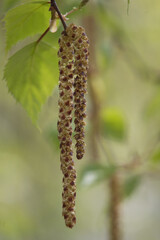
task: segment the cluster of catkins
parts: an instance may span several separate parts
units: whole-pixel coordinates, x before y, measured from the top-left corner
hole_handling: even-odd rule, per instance
[[[76,141],[75,148],[76,146],[76,155],[77,159],[81,159],[84,154],[84,128],[85,124],[84,119],[86,116],[85,109],[86,111],[86,103],[85,96],[87,84],[87,80],[88,58],[89,54],[88,50],[89,46],[89,42],[84,30],[82,27],[78,27],[73,24],[71,24],[63,31],[59,40],[59,48],[58,55],[60,59],[59,64],[59,103],[58,101],[59,108],[59,112],[58,129],[60,145],[60,154],[61,168],[63,175],[63,187],[62,200],[63,198],[62,207],[62,215],[64,216],[65,222],[67,227],[71,228],[75,225],[76,221],[75,210],[76,186],[76,172],[73,159],[72,138],[72,114],[74,110],[74,115],[75,133],[74,137]]]

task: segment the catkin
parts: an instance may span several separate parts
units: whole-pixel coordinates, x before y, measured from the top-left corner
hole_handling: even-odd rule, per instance
[[[86,116],[86,102],[85,95],[87,91],[87,73],[89,62],[88,57],[89,59],[89,50],[88,52],[89,45],[89,41],[86,35],[85,30],[81,26],[77,27],[76,25],[72,24],[69,27],[72,33],[71,36],[71,42],[73,43],[74,61],[74,112],[75,120],[74,118],[75,127],[74,132],[75,130],[75,135],[74,137],[76,141],[75,148],[76,146],[76,155],[77,159],[82,159],[85,151],[85,143],[84,139],[85,135],[84,130],[85,123],[84,119]]]
[[[89,41],[85,33],[85,32],[84,28],[80,27],[78,27],[74,26],[75,32],[74,44],[75,64],[75,68],[74,75],[75,73],[74,88],[74,109],[75,121],[74,119],[75,127],[75,133],[76,145],[75,143],[76,151],[76,155],[77,159],[82,159],[85,151],[85,146],[84,135],[85,137],[84,129],[85,123],[84,119],[86,116],[86,112],[85,114],[86,108],[86,102],[85,95],[87,91],[87,73],[89,62],[88,63],[89,51],[88,52],[89,45]]]
[[[84,119],[86,116],[85,110],[86,106],[85,94],[87,85],[88,54],[88,50],[89,44],[88,39],[82,27],[78,27],[71,23],[66,30],[62,32],[61,36],[59,39],[59,48],[58,55],[60,59],[59,64],[59,103],[58,101],[59,108],[59,112],[58,129],[60,145],[60,154],[61,168],[63,175],[62,211],[62,214],[64,217],[66,225],[71,228],[75,225],[76,221],[75,210],[76,186],[76,171],[74,166],[72,144],[72,113],[74,108],[74,114],[75,118],[74,121],[75,125],[76,153],[77,159],[81,159],[84,154],[84,128],[85,124]]]
[[[60,151],[61,168],[63,175],[63,187],[62,200],[63,198],[62,207],[63,209],[62,214],[65,220],[66,226],[72,228],[76,222],[75,209],[76,185],[75,180],[76,182],[76,171],[74,166],[72,144],[72,126],[71,128],[72,121],[73,99],[73,93],[72,89],[74,80],[74,51],[72,41],[72,32],[69,26],[66,31],[61,33],[62,34],[59,40],[59,48],[58,55],[60,59],[59,64],[59,70],[60,74],[59,81],[59,113],[58,128],[61,153]]]

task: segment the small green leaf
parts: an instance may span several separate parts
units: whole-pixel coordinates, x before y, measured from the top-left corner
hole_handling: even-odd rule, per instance
[[[124,117],[121,111],[117,109],[113,108],[108,108],[110,109],[105,109],[102,113],[102,130],[104,134],[105,135],[109,138],[115,139],[118,140],[123,140],[125,138],[126,134],[126,125]]]
[[[106,166],[99,164],[92,164],[87,166],[81,171],[80,178],[80,185],[84,187],[88,187],[101,182],[111,177],[114,173],[116,169],[116,167],[114,166]]]
[[[86,5],[89,1],[90,0],[82,0],[79,6],[79,10],[80,9]]]
[[[22,49],[14,54],[9,60],[5,68],[4,77],[7,83],[9,91],[10,91],[18,102],[20,102],[29,115],[33,122],[33,123],[37,123],[38,113],[40,112],[42,105],[46,102],[47,97],[51,95],[53,89],[57,83],[58,77],[57,51],[49,45],[41,41],[37,46],[36,43],[32,43],[26,46]]]
[[[151,158],[151,162],[155,164],[156,164],[160,163],[160,149],[158,149],[158,151],[157,149]]]
[[[35,2],[23,4],[8,11],[4,19],[6,28],[6,50],[8,51],[15,44],[20,40],[21,40],[29,36],[32,36],[38,33],[44,32],[44,31],[49,25],[50,13],[48,10],[48,5],[46,1],[42,1],[40,2]]]
[[[141,176],[139,175],[133,175],[135,176],[131,176],[126,179],[123,186],[123,197],[126,198],[131,196],[135,191],[140,184],[141,178]]]

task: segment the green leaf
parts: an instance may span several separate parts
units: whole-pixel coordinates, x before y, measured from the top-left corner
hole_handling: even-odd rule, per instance
[[[160,149],[158,149],[158,151],[157,149],[151,158],[151,162],[155,164],[156,164],[160,163]]]
[[[7,51],[15,44],[20,40],[21,40],[29,36],[32,36],[38,33],[44,32],[45,30],[49,25],[50,13],[48,10],[48,5],[46,1],[43,1],[39,2],[34,2],[21,5],[12,9],[8,11],[4,19],[6,28],[6,49]]]
[[[126,125],[124,117],[121,111],[117,109],[113,108],[108,108],[103,111],[101,116],[102,118],[102,128],[103,134],[110,138],[118,140],[123,140],[126,136]]]
[[[92,164],[87,166],[81,171],[80,178],[80,185],[84,187],[88,187],[101,182],[111,177],[114,173],[116,169],[116,167],[114,166],[106,166],[99,164]]]
[[[140,184],[141,178],[141,176],[139,175],[133,175],[135,176],[131,176],[126,179],[124,184],[123,187],[123,197],[125,198],[129,197],[133,194]]]
[[[58,79],[58,72],[57,53],[56,49],[55,49],[43,42],[40,42],[37,46],[36,43],[32,43],[26,46],[22,49],[14,54],[9,60],[5,68],[4,77],[6,80],[9,90],[13,95],[18,102],[20,102],[27,112],[34,123],[38,122],[37,121],[39,111],[40,112],[42,105],[46,102],[47,97],[51,95],[52,91],[56,84]]]

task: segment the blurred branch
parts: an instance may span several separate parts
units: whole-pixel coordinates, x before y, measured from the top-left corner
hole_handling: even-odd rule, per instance
[[[155,150],[159,144],[160,142],[158,137],[150,148],[147,149],[149,150],[143,153],[145,154],[140,155],[137,153],[134,155],[132,160],[128,163],[121,165],[118,166],[118,170],[120,173],[121,169],[123,171],[132,171],[137,169],[137,170],[140,174],[144,176],[158,174],[160,173],[160,169],[151,169],[151,165],[147,163],[149,163],[153,154]],[[160,178],[160,175],[159,176]]]
[[[134,42],[129,38],[128,34],[120,20],[110,11],[107,9],[104,3],[100,3],[97,8],[98,12],[96,13],[99,14],[99,18],[101,18],[101,22],[103,26],[104,31],[108,30],[109,29],[113,43],[122,53],[122,55],[126,58],[127,62],[131,68],[145,80],[154,79],[155,83],[160,83],[160,73],[159,69],[155,69],[147,64],[146,62],[136,49],[135,45],[134,47]],[[130,0],[128,0],[128,7],[129,9]],[[106,28],[106,22],[107,23],[107,27],[109,28]]]
[[[107,162],[111,165],[115,164],[116,160],[113,153],[110,148],[107,142],[104,147],[104,143],[101,135],[98,135],[97,141],[97,145],[98,145],[100,146],[102,151],[103,151],[104,155],[107,160]]]
[[[155,69],[148,65],[146,62],[136,49],[133,42],[131,42],[131,41],[123,26],[118,23],[120,22],[117,23],[118,20],[112,14],[112,17],[109,16],[110,22],[112,29],[111,28],[112,34],[112,38],[113,42],[116,46],[122,53],[123,57],[124,55],[126,59],[129,64],[132,68],[136,72],[144,78],[148,80],[149,79],[155,79],[155,81],[159,82],[160,80],[160,71],[157,69]]]
[[[95,18],[94,16],[87,16],[89,17],[85,17],[83,20],[88,37],[90,41],[90,64],[88,74],[88,84],[91,102],[90,122],[91,126],[90,141],[90,150],[93,161],[97,161],[98,159],[98,153],[97,142],[96,140],[98,135],[99,135],[100,115],[100,104],[98,100],[95,87],[93,86],[93,82],[94,78],[98,75],[98,71],[97,67],[96,56],[95,48],[97,39],[97,31],[98,31]]]
[[[110,215],[110,240],[119,240],[121,239],[120,226],[120,185],[119,181],[120,181],[117,174],[118,173],[114,174],[110,180]]]
[[[131,47],[132,44],[127,40],[128,41],[128,45],[124,44],[124,42],[121,38],[117,39],[116,40],[114,36],[114,41],[119,50],[122,51],[123,55],[126,59],[127,63],[129,63],[129,66],[135,71],[133,72],[137,72],[137,74],[141,76],[146,80],[150,79],[154,79],[155,83],[159,83],[160,79],[160,71],[155,69],[154,69],[148,65],[140,55],[137,50],[133,47]]]

